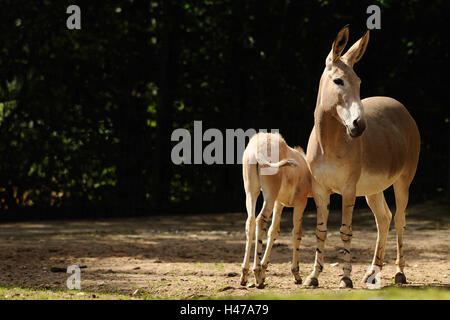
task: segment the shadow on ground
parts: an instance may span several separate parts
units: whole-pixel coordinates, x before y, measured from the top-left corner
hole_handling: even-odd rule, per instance
[[[65,268],[70,265],[85,266],[82,270],[84,282],[90,290],[128,292],[137,287],[144,287],[156,296],[163,297],[166,289],[168,297],[189,297],[189,287],[196,292],[221,292],[221,286],[230,286],[238,293],[247,293],[237,285],[244,249],[245,239],[244,228],[246,213],[232,213],[220,215],[174,215],[129,219],[4,223],[0,225],[0,286],[12,286],[65,289],[67,274],[63,272],[52,272],[52,267]],[[405,256],[407,260],[406,272],[411,288],[434,287],[448,288],[450,242],[448,208],[430,205],[420,205],[409,209],[405,234]],[[268,274],[269,288],[291,291],[298,287],[292,285],[289,263],[292,255],[290,237],[292,213],[287,209],[281,221],[281,235],[272,252]],[[376,229],[372,213],[368,210],[355,210],[353,226],[352,256],[355,278],[360,278],[371,261],[376,240]],[[341,241],[339,236],[340,212],[334,210],[330,215],[325,255],[325,270],[321,278],[321,285],[325,288],[335,288],[341,271]],[[312,269],[315,247],[315,212],[305,212],[300,257],[303,278]],[[395,271],[396,246],[395,229],[391,226],[385,259],[386,286],[390,284]],[[172,289],[180,295],[167,289],[167,280],[172,284]]]

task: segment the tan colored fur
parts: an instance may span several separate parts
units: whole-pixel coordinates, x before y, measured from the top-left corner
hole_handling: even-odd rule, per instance
[[[420,146],[420,136],[416,123],[406,109],[400,102],[388,97],[372,97],[361,100],[359,90],[360,80],[353,70],[353,65],[363,56],[369,37],[369,31],[341,58],[341,54],[348,40],[348,28],[344,28],[338,34],[326,62],[326,67],[320,81],[319,90],[315,114],[315,123],[310,136],[307,151],[307,158],[313,178],[312,189],[317,208],[317,249],[314,270],[306,281],[306,285],[318,285],[317,278],[323,268],[323,253],[329,210],[329,194],[334,193],[342,194],[342,223],[340,231],[344,247],[343,275],[340,287],[352,287],[352,282],[350,278],[351,268],[350,247],[352,235],[352,214],[356,196],[366,196],[367,203],[374,213],[378,230],[378,237],[373,260],[371,266],[363,279],[364,283],[375,271],[376,267],[382,268],[387,236],[392,215],[383,196],[383,191],[393,184],[396,198],[395,226],[397,233],[397,268],[396,283],[404,283],[406,279],[403,273],[404,261],[402,248],[403,230],[405,223],[405,210],[408,200],[408,190],[417,168]],[[334,80],[340,78],[345,85],[337,85]]]
[[[248,279],[249,261],[253,238],[256,230],[254,270],[256,284],[260,287],[264,286],[265,272],[268,265],[271,248],[279,233],[279,224],[283,207],[294,207],[293,221],[294,225],[292,236],[293,246],[292,272],[297,283],[301,283],[298,265],[298,258],[301,235],[301,221],[307,201],[307,197],[311,195],[311,178],[305,155],[302,148],[290,148],[279,134],[259,133],[251,138],[243,156],[243,176],[248,216],[246,224],[246,233],[247,239],[242,269],[241,284],[245,285]],[[273,163],[269,163],[265,150],[272,150],[269,146],[278,147],[280,161]],[[262,239],[267,227],[267,223],[273,211],[273,215],[264,257],[261,260],[262,250]],[[263,208],[255,220],[255,206],[260,190],[263,194],[264,200]],[[262,175],[262,169],[269,166],[277,169],[277,173],[270,175]],[[270,151],[266,152],[270,155]]]

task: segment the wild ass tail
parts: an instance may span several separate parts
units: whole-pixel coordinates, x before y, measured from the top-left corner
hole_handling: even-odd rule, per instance
[[[288,166],[297,167],[300,165],[293,159],[284,159],[280,161],[275,163],[271,163],[269,162],[265,159],[257,158],[257,161],[260,166],[264,167],[279,168],[284,166]]]

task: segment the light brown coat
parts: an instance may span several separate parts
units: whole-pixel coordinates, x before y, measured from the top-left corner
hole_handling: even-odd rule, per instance
[[[298,264],[302,217],[307,201],[308,196],[311,196],[311,177],[304,152],[300,147],[290,148],[280,134],[259,133],[251,138],[243,154],[243,176],[248,217],[246,223],[246,235],[247,239],[241,277],[241,284],[245,285],[248,280],[249,261],[253,238],[256,230],[254,265],[253,269],[257,286],[263,287],[271,250],[273,244],[279,234],[279,225],[283,207],[294,207],[292,236],[293,248],[292,272],[296,283],[301,283]],[[262,250],[262,239],[267,227],[267,223],[273,211],[273,216],[264,256],[261,260]],[[261,190],[263,194],[264,202],[261,211],[255,220],[256,201]],[[271,159],[274,155],[273,150],[278,150],[278,159]]]

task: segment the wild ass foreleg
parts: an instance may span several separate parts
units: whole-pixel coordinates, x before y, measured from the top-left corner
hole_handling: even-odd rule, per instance
[[[319,274],[323,271],[323,255],[326,237],[327,237],[327,224],[329,212],[329,202],[330,196],[328,191],[324,188],[317,184],[318,183],[313,182],[312,187],[313,194],[316,205],[317,211],[317,221],[316,234],[317,244],[315,257],[314,268],[312,272],[305,281],[305,285],[307,286],[318,287],[318,278]]]
[[[306,201],[300,205],[294,208],[293,217],[292,243],[293,247],[293,255],[291,269],[296,284],[302,284],[302,279],[299,273],[299,256],[300,246],[302,235],[302,222],[304,210],[306,206]]]
[[[261,273],[261,277],[264,284],[265,277],[265,273],[267,269],[271,252],[272,247],[279,235],[280,229],[280,221],[282,213],[283,207],[277,200],[274,207],[272,221],[271,226],[269,230],[268,236],[268,240],[266,246],[265,253],[261,263],[262,265]]]
[[[345,189],[342,195],[342,222],[340,230],[340,234],[343,245],[343,275],[340,281],[339,288],[353,288],[353,284],[351,278],[352,265],[351,264],[351,251],[352,229],[352,218],[354,207],[356,195],[355,184]]]
[[[261,260],[262,258],[262,253],[263,237],[267,230],[267,223],[269,219],[273,209],[274,205],[274,201],[268,199],[264,201],[262,209],[260,213],[256,219],[256,237],[255,254],[254,265],[253,269],[255,277],[256,284],[258,288],[262,288],[264,280],[262,270]]]
[[[378,231],[377,236],[377,241],[374,255],[372,263],[362,280],[363,284],[367,284],[367,280],[373,275],[377,272],[381,271],[383,264],[384,257],[387,238],[392,215],[386,202],[382,191],[379,193],[374,195],[366,196],[366,199],[368,204],[375,216]],[[375,278],[372,280],[376,282]],[[375,282],[371,283],[375,285]]]

